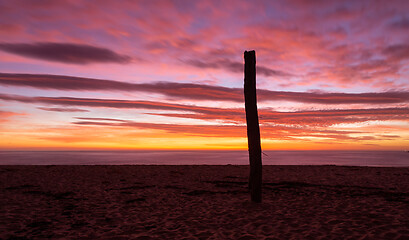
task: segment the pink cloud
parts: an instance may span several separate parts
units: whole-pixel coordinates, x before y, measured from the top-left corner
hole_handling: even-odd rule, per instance
[[[365,52],[376,52],[379,47],[386,44],[379,42],[382,38],[377,32],[379,28],[370,27],[384,24],[386,28],[382,31],[404,31],[406,20],[404,14],[409,4],[403,1],[390,2],[386,7],[378,2],[357,1],[293,1],[281,2],[258,1],[254,4],[244,1],[228,1],[184,2],[164,1],[144,2],[142,6],[131,1],[122,1],[118,3],[103,1],[98,5],[86,2],[59,1],[50,5],[46,18],[39,18],[42,4],[27,2],[26,9],[12,3],[4,3],[4,19],[13,19],[15,26],[24,26],[31,30],[24,33],[16,33],[4,36],[11,41],[21,40],[36,41],[69,42],[99,46],[112,45],[112,49],[131,55],[142,55],[146,60],[174,65],[184,64],[212,68],[217,68],[227,72],[235,73],[243,50],[249,48],[256,48],[260,60],[259,74],[275,80],[286,75],[294,75],[301,84],[309,85],[321,81],[332,82],[336,85],[345,86],[373,83],[374,88],[382,81],[389,81],[387,86],[392,86],[391,78],[395,79],[406,76],[400,64],[390,62],[387,55],[382,64],[377,65],[374,59],[369,58],[356,61],[356,56]],[[344,52],[333,52],[335,46],[344,46]],[[309,77],[312,72],[316,73],[313,79]],[[81,21],[85,15],[88,21]],[[395,39],[405,41],[401,36]],[[365,66],[366,61],[372,66]]]
[[[58,108],[52,107],[54,108],[42,107],[38,107],[38,109],[46,111],[57,112],[89,112],[89,110],[82,109],[76,108]]]
[[[245,116],[244,109],[240,108],[217,108],[178,104],[173,104],[164,102],[138,101],[107,99],[74,98],[62,97],[58,98],[46,97],[26,97],[11,95],[0,95],[0,100],[11,101],[17,101],[27,103],[37,103],[50,105],[73,106],[82,106],[102,108],[135,109],[175,111],[191,112],[186,114],[176,113],[157,113],[156,115],[171,117],[206,120],[217,120],[239,124],[245,124]],[[385,108],[363,109],[343,109],[306,111],[284,112],[273,111],[266,109],[259,109],[260,121],[264,125],[274,124],[299,126],[304,127],[309,126],[328,127],[336,124],[349,123],[358,123],[370,121],[402,120],[405,121],[409,118],[409,108]],[[110,120],[104,117],[103,120]]]
[[[23,26],[16,24],[0,24],[0,33],[3,34],[15,34],[20,32],[24,29]]]

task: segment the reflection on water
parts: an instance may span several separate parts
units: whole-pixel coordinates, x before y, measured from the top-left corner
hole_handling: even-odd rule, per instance
[[[224,165],[228,164],[237,165],[248,165],[248,155],[247,151],[5,151],[0,153],[0,164],[3,165],[108,165],[121,165],[125,164],[138,165],[193,165],[191,164]],[[339,165],[362,166],[409,166],[409,153],[402,151],[299,151],[264,151],[263,160],[263,165]]]

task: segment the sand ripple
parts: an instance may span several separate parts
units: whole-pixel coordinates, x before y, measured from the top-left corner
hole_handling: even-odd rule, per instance
[[[0,166],[0,239],[26,238],[117,239],[301,239],[409,239],[409,168],[385,168],[314,166],[264,166],[263,202],[259,204],[250,203],[247,187],[248,166]]]

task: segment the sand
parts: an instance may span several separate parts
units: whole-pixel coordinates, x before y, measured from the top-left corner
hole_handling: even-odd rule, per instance
[[[45,238],[92,239],[409,239],[409,168],[387,168],[320,166],[263,166],[263,200],[261,204],[250,203],[247,187],[248,166],[0,166],[0,239],[41,239]]]

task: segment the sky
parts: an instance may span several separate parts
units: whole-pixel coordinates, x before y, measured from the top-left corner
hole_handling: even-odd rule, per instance
[[[178,0],[117,1],[109,0],[90,1],[74,0],[0,0],[0,150],[97,150],[152,149],[247,149],[247,142],[243,90],[243,54],[245,50],[255,50],[257,60],[257,89],[262,149],[269,150],[409,150],[409,0],[361,0],[357,1],[305,0],[246,1],[230,0],[200,1]]]

